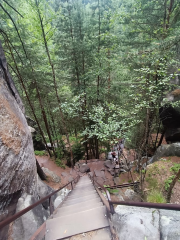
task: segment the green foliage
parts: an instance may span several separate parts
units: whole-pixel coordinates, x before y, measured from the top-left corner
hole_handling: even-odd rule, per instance
[[[180,168],[180,164],[174,164],[173,167],[170,168],[170,171],[175,173],[176,175],[177,173],[178,172]]]
[[[117,189],[113,189],[109,188],[109,185],[104,185],[105,188],[106,186],[106,188],[109,192],[111,194],[117,194],[119,191]]]
[[[64,169],[66,168],[62,161],[63,160],[61,160],[57,158],[55,160],[56,165]]]
[[[85,152],[84,147],[82,144],[76,141],[73,145],[72,148],[74,160],[77,161],[81,159],[83,158],[81,157],[83,157]]]
[[[151,175],[147,177],[146,176],[146,180],[148,183],[150,188],[154,188],[153,189],[158,187],[158,182],[156,178],[153,177],[155,176],[151,176]]]
[[[48,155],[46,151],[40,151],[36,150],[34,151],[35,155],[40,156],[47,156]]]
[[[64,155],[62,148],[56,148],[55,151],[57,159],[62,159]]]
[[[157,203],[165,203],[166,201],[162,193],[158,190],[153,189],[155,190],[150,191],[147,196],[147,200],[148,202]]]
[[[175,175],[171,175],[168,179],[165,180],[164,185],[166,191],[168,191],[169,188],[171,183],[172,183],[173,179],[174,179]]]

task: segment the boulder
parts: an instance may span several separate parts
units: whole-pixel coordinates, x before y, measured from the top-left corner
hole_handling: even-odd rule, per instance
[[[35,231],[45,222],[49,215],[49,211],[45,210],[41,204],[36,207],[22,216],[16,220],[14,221],[12,229],[12,235],[11,235],[13,240],[23,240],[30,239],[30,238]],[[18,201],[16,212],[18,212],[22,210],[32,204],[39,200],[36,198],[32,195],[31,195],[24,193]]]
[[[140,201],[139,196],[136,192],[131,189],[127,189],[124,194],[128,199],[128,200],[135,201]]]
[[[159,160],[163,157],[173,156],[177,156],[180,157],[180,143],[171,143],[173,144],[162,145],[156,150],[155,154],[148,162],[148,164],[155,162]]]
[[[112,169],[108,169],[108,171],[113,177],[115,175],[115,171]]]
[[[60,174],[64,177],[67,177],[69,175],[65,172],[63,172]]]
[[[113,169],[114,168],[114,164],[112,164],[112,161],[108,160],[107,159],[104,163],[104,165],[108,168]]]
[[[87,164],[84,164],[80,165],[80,171],[81,173],[90,172],[90,169],[88,165]]]
[[[179,240],[180,238],[180,227],[179,229],[180,223],[180,212],[178,211],[164,210],[160,210],[160,225],[161,239],[175,240]]]
[[[160,240],[159,221],[159,214],[158,210],[155,209],[141,208],[129,206],[118,205],[115,210],[116,213],[112,216],[112,222],[118,236],[120,240],[143,240],[147,239],[154,240]]]
[[[96,170],[94,170],[96,178],[97,177],[99,177],[105,179],[105,176],[104,171]]]
[[[42,167],[42,169],[46,175],[50,176],[51,177],[53,182],[60,183],[61,182],[61,178],[55,174],[55,173],[51,171],[47,168]]]
[[[32,119],[28,116],[26,116],[26,119],[29,126],[30,131],[32,136],[34,149],[35,150],[41,151],[42,150],[46,150],[45,144],[43,142],[41,136],[40,138],[40,134],[37,123]],[[38,135],[38,139],[37,141],[37,137]]]
[[[167,210],[157,209],[152,209],[140,207],[136,207],[128,206],[118,205],[115,210],[116,213],[112,216],[112,223],[120,240],[143,240],[147,239],[154,240],[161,240],[159,239],[166,240],[164,239],[171,240],[180,240],[180,212],[178,211]]]

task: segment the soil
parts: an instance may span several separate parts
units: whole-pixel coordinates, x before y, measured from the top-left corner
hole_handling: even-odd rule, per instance
[[[36,158],[42,168],[43,167],[48,168],[49,170],[54,172],[55,174],[61,178],[61,182],[59,183],[55,183],[49,175],[47,178],[46,184],[55,189],[57,189],[63,186],[69,182],[69,177],[72,177],[73,179],[77,177],[77,172],[71,168],[70,168],[66,166],[65,165],[65,169],[62,168],[56,165],[54,161],[48,156],[36,156]],[[66,177],[62,176],[62,173],[66,173],[67,175]]]
[[[162,157],[163,160],[158,161],[148,166],[146,176],[145,178],[144,191],[148,193],[152,189],[151,184],[148,180],[153,178],[156,179],[158,183],[158,187],[163,194],[165,196],[166,196],[165,185],[165,180],[166,180],[171,176],[176,174],[172,171],[171,172],[171,167],[173,167],[175,163],[179,163],[180,165],[180,157],[173,156],[169,157]],[[180,182],[178,181],[177,181],[173,189],[170,203],[179,204],[180,204]]]

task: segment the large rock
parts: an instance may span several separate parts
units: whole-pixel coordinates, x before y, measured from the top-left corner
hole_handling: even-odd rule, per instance
[[[179,240],[180,238],[180,213],[179,211],[161,210],[160,211],[160,225],[161,239],[164,240]]]
[[[118,235],[119,239],[124,240],[146,240],[144,239],[151,240],[180,240],[180,212],[176,211],[157,209],[152,209],[140,207],[135,207],[118,205],[115,210],[116,213],[113,215],[112,220],[113,225],[115,228]]]
[[[14,221],[12,231],[12,239],[15,240],[25,240],[30,239],[30,238],[35,231],[39,228],[39,226],[43,224],[49,216],[49,212],[45,210],[41,204],[36,207],[22,216],[16,220]],[[31,195],[24,193],[19,200],[17,206],[17,212],[21,211],[22,210],[30,205],[34,203],[39,199]]]
[[[46,201],[36,207],[21,217],[14,221],[12,231],[12,239],[15,240],[26,240],[30,238],[34,233],[46,220],[50,215],[49,208],[49,200],[46,200]],[[36,196],[31,195],[25,193],[19,198],[16,210],[16,212],[18,212],[29,206],[37,201],[42,198],[48,195],[54,191],[54,189],[53,189],[47,185],[38,177],[38,181],[37,188],[38,195]],[[54,195],[53,194],[52,198],[55,210],[64,199],[69,192],[70,190],[64,188]]]
[[[173,144],[162,145],[157,149],[154,156],[150,159],[148,163],[152,163],[159,160],[163,157],[173,156],[177,156],[180,157],[180,143],[171,143]]]
[[[0,212],[2,213],[0,216],[0,221],[4,220],[10,215],[14,214],[16,207],[16,203],[21,194],[21,192],[25,192],[29,194],[36,194],[37,181],[36,174],[36,163],[35,159],[32,139],[31,135],[24,113],[24,107],[10,75],[8,71],[7,64],[2,47],[0,42],[0,167],[1,165],[0,174]],[[0,239],[3,240],[7,238],[7,232],[5,227],[0,233]]]
[[[28,123],[31,133],[33,141],[33,145],[35,150],[46,150],[45,144],[44,144],[40,135],[40,134],[37,123],[32,119],[30,117],[26,116],[26,119]],[[37,137],[38,135],[38,139]]]
[[[81,166],[80,164],[80,169],[79,169],[81,173],[90,172],[90,169],[88,165],[86,164],[82,164]]]
[[[111,160],[106,160],[104,163],[104,165],[108,168],[113,169],[114,167],[114,163],[113,165]]]
[[[117,212],[112,217],[113,226],[115,227],[118,236],[120,240],[146,240],[144,239],[151,240],[160,240],[159,221],[159,214],[158,210],[154,209],[142,208],[133,207],[118,205],[115,210]]]
[[[55,173],[51,171],[47,168],[42,167],[42,169],[44,172],[46,174],[51,177],[53,182],[60,183],[61,182],[61,178],[55,174]]]

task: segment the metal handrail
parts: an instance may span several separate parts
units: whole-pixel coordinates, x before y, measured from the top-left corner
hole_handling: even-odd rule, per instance
[[[111,204],[111,199],[109,191],[102,185],[97,182],[94,178],[94,172],[92,178],[90,174],[89,176],[93,179],[92,180],[94,186],[94,181],[98,186],[99,184],[99,186],[106,194],[109,205],[110,211],[110,213],[114,214],[115,213],[113,204]]]
[[[135,186],[141,183],[139,182],[136,182],[132,183],[126,183],[112,186],[107,186],[104,188],[108,188],[112,189],[117,188],[122,188],[126,187]]]
[[[105,191],[108,200],[110,211],[110,213],[113,214],[115,213],[114,206],[114,204],[119,205],[133,206],[138,207],[155,208],[159,209],[172,210],[180,211],[180,204],[170,204],[156,203],[142,202],[138,202],[120,201],[113,201],[111,200],[109,191],[103,186],[97,182],[94,178],[94,173],[92,177],[93,185],[95,181],[96,183],[96,184],[100,186],[101,189]]]
[[[1,222],[0,223],[0,229],[4,228],[6,226],[12,222],[26,213],[34,208],[48,199],[49,199],[50,215],[52,214],[54,210],[52,202],[52,196],[70,184],[71,184],[71,188],[73,189],[73,183],[77,178],[79,182],[80,175],[79,177],[79,174],[76,178],[69,182],[67,184],[55,191],[45,197],[41,199],[35,203],[26,208],[10,217],[9,217],[5,220]]]

